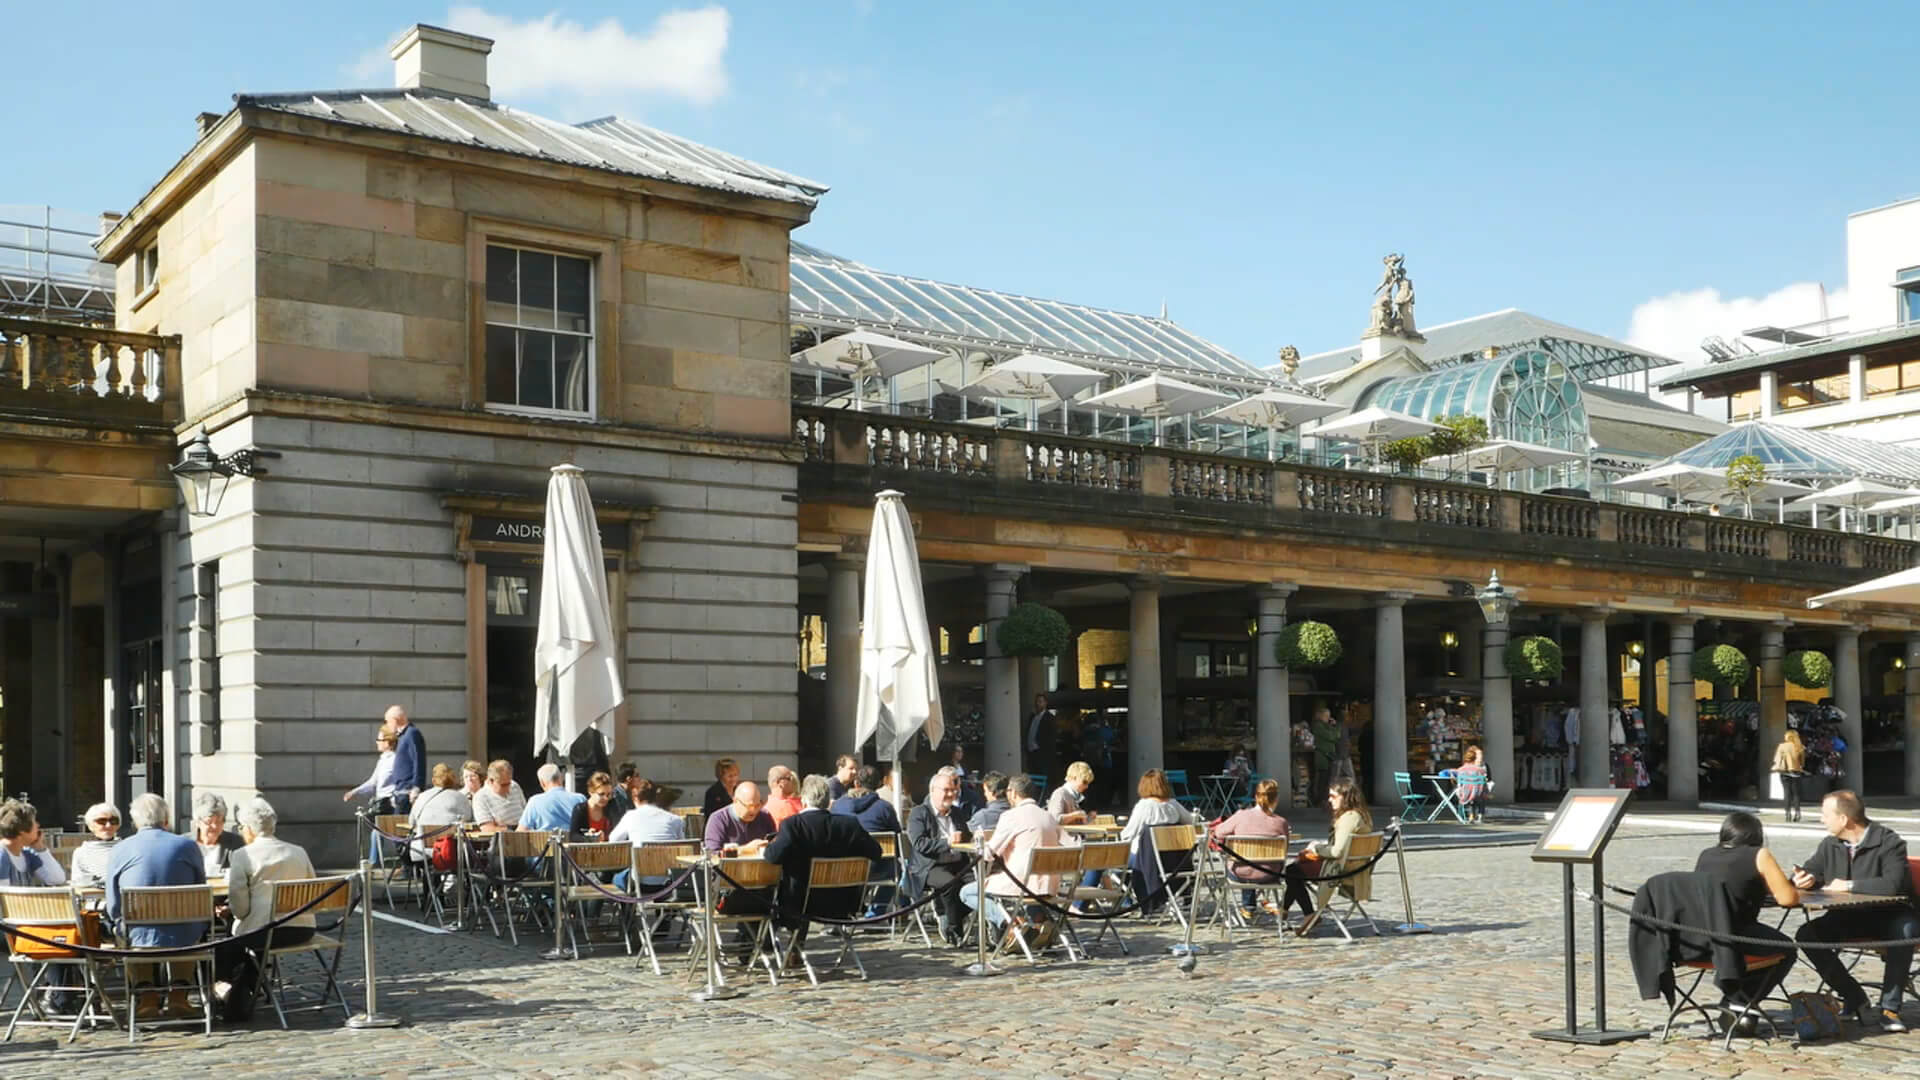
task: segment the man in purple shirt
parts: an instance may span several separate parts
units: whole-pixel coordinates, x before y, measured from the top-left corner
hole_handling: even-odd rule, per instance
[[[740,854],[747,855],[757,854],[775,834],[776,826],[770,815],[762,813],[763,800],[757,786],[749,781],[741,781],[733,789],[733,802],[711,815],[706,826],[703,845],[706,851],[719,851],[729,846],[737,846]]]

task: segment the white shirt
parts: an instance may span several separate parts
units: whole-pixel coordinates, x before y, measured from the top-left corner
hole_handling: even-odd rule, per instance
[[[640,805],[623,815],[608,838],[608,842],[626,842],[637,847],[646,843],[685,840],[685,820],[677,814],[650,803]]]
[[[383,799],[392,796],[394,792],[392,773],[395,753],[391,750],[381,751],[373,772],[368,779],[352,790],[352,795],[359,797],[371,794],[376,799]]]
[[[505,828],[517,827],[525,810],[526,802],[525,796],[516,781],[509,781],[509,792],[504,796],[496,793],[489,783],[473,794],[472,803],[475,824],[496,824]]]
[[[49,886],[65,885],[67,878],[64,870],[48,850],[40,850],[33,852],[39,864],[35,877],[43,884]],[[13,878],[27,879],[28,872],[26,854],[26,848],[21,853],[15,854],[10,851],[5,852],[12,863]]]

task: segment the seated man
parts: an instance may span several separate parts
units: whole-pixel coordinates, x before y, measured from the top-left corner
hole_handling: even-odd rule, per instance
[[[990,771],[985,774],[980,783],[987,801],[984,806],[974,812],[967,823],[969,834],[976,836],[994,829],[1001,816],[1011,807],[1007,795],[1008,777],[999,771]]]
[[[1920,912],[1916,911],[1905,840],[1883,825],[1868,821],[1860,796],[1846,789],[1831,792],[1821,801],[1820,822],[1828,833],[1809,860],[1791,874],[1795,888],[1904,898],[1899,905],[1849,907],[1832,910],[1802,925],[1795,937],[1803,945],[1843,941],[1852,938],[1887,940],[1920,937]],[[1913,955],[1912,946],[1883,949],[1884,971],[1878,1008],[1870,1008],[1868,996],[1837,951],[1823,948],[1803,949],[1805,956],[1843,1002],[1850,1020],[1894,1033],[1907,1030],[1899,1015]]]
[[[487,767],[485,784],[472,796],[473,822],[487,832],[511,831],[518,827],[526,806],[526,799],[519,786],[513,779],[511,764],[503,759],[492,761]]]
[[[567,831],[570,827],[574,809],[586,801],[584,795],[566,790],[563,769],[557,764],[549,762],[540,766],[536,773],[541,789],[540,793],[527,800],[516,827],[521,831]]]
[[[853,788],[861,767],[858,758],[851,755],[843,754],[837,758],[834,773],[829,779],[829,788],[832,798],[836,801],[847,796]]]
[[[831,813],[856,817],[868,832],[900,832],[900,822],[892,805],[885,800],[877,789],[882,784],[882,771],[876,765],[859,766],[853,785],[844,796],[838,797],[829,809]]]
[[[1007,798],[1013,807],[1000,817],[991,838],[992,856],[1001,866],[987,881],[987,918],[996,929],[1008,921],[1003,905],[1012,905],[1027,913],[1016,929],[1032,924],[1051,925],[1046,910],[1030,900],[1028,893],[1044,897],[1056,896],[1061,882],[1049,875],[1031,875],[1028,871],[1034,848],[1063,846],[1075,842],[1048,810],[1036,801],[1037,788],[1031,776],[1017,773],[1006,780]],[[960,889],[959,899],[970,908],[978,905],[978,883],[969,883]],[[1042,940],[1029,940],[1029,945],[1042,948],[1051,941],[1051,933]]]
[[[882,857],[880,846],[854,817],[827,813],[830,795],[827,777],[817,774],[807,776],[800,786],[801,811],[786,820],[765,850],[764,858],[782,867],[778,893],[781,924],[794,930],[792,950],[804,949],[808,927],[807,914],[844,919],[852,915],[861,895],[860,888],[836,892],[829,901],[816,900],[810,911],[806,908],[808,882],[814,858],[862,857],[875,862]],[[797,957],[790,951],[786,963],[797,964]]]
[[[962,836],[963,831],[951,814],[957,793],[957,777],[942,770],[929,781],[928,801],[912,808],[907,822],[908,866],[906,885],[907,896],[916,902],[929,890],[939,891],[973,878],[967,855],[952,848],[951,843]],[[954,892],[946,892],[937,905],[943,921],[943,932],[950,943],[958,944],[966,909]]]
[[[686,819],[662,807],[662,788],[646,778],[637,778],[637,783],[633,785],[634,809],[621,816],[608,838],[609,842],[625,842],[637,847],[652,843],[686,840]],[[615,875],[614,883],[621,888],[626,888],[629,872],[624,870]],[[642,880],[641,885],[658,887],[668,879],[662,877]]]
[[[105,883],[105,911],[107,919],[118,926],[122,917],[121,893],[124,888],[200,884],[207,880],[200,848],[192,838],[173,833],[171,808],[162,797],[150,793],[137,796],[130,805],[128,816],[137,831],[114,846]],[[134,947],[167,948],[197,944],[208,932],[207,922],[134,928],[125,936]],[[164,1005],[176,1018],[194,1014],[185,989],[171,991]],[[140,1018],[157,1017],[163,1004],[151,995],[136,993]],[[137,966],[132,974],[137,986],[152,984],[155,967],[167,968],[167,964]],[[169,978],[180,981],[192,979],[192,964],[182,964]]]
[[[709,852],[719,851],[728,854],[753,855],[759,853],[773,836],[776,830],[773,820],[763,812],[763,801],[757,785],[749,781],[740,781],[732,789],[732,801],[708,818],[702,847]]]
[[[18,887],[37,887],[58,886],[66,883],[66,875],[60,864],[46,848],[36,810],[31,804],[19,799],[10,799],[0,806],[0,849],[6,853],[6,875],[3,883]]]

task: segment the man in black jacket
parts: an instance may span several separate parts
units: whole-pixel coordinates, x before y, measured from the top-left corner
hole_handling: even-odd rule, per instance
[[[765,859],[782,867],[778,896],[780,923],[794,931],[792,950],[804,949],[809,921],[808,914],[843,919],[853,915],[863,890],[859,889],[840,890],[807,906],[808,881],[815,858],[863,857],[874,862],[883,857],[879,845],[855,817],[827,813],[830,795],[827,777],[815,774],[807,776],[800,787],[801,811],[785,820],[763,854]]]
[[[949,888],[954,882],[971,880],[971,871],[966,854],[952,849],[951,844],[962,832],[951,814],[957,796],[957,779],[945,771],[936,774],[929,783],[928,800],[910,810],[906,829],[909,854],[907,892],[910,899],[917,901],[926,891]],[[946,893],[938,903],[944,922],[943,930],[950,943],[957,943],[966,913],[955,887]]]
[[[1819,818],[1828,833],[1809,860],[1791,874],[1796,888],[1905,898],[1898,904],[1838,908],[1804,924],[1795,937],[1804,945],[1836,942],[1852,939],[1908,939],[1920,937],[1920,913],[1913,905],[1914,892],[1904,839],[1886,827],[1868,820],[1860,797],[1852,790],[1837,790],[1824,797]],[[1912,963],[1912,946],[1883,949],[1884,972],[1878,1009],[1870,1008],[1868,996],[1834,949],[1806,948],[1808,960],[1845,1003],[1847,1015],[1857,1023],[1896,1033],[1907,1030],[1900,1017],[1903,991]]]

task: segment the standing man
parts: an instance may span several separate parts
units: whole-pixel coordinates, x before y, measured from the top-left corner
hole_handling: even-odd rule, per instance
[[[1860,796],[1844,788],[1830,793],[1821,801],[1820,820],[1828,834],[1805,865],[1795,868],[1791,879],[1796,888],[1903,898],[1899,905],[1867,906],[1834,909],[1804,924],[1795,937],[1802,945],[1832,943],[1850,939],[1886,940],[1920,938],[1920,913],[1914,908],[1914,892],[1904,839],[1883,825],[1868,821]],[[1908,1030],[1900,1016],[1903,992],[1911,966],[1913,946],[1882,949],[1884,969],[1878,1008],[1870,1007],[1867,994],[1834,949],[1805,948],[1806,957],[1843,1002],[1845,1015],[1856,1023],[1889,1032]]]
[[[1056,739],[1056,717],[1048,706],[1048,699],[1044,693],[1034,695],[1033,710],[1029,718],[1027,728],[1028,772],[1044,775],[1048,773]]]
[[[427,753],[420,730],[411,724],[407,711],[397,703],[386,710],[384,718],[385,725],[392,728],[396,735],[392,772],[394,813],[408,813],[412,800],[428,787]]]

